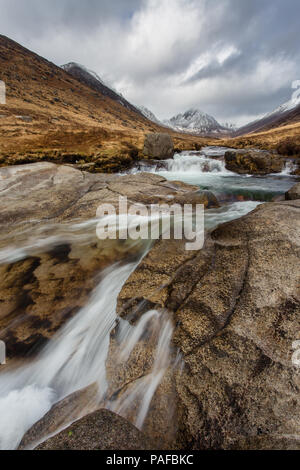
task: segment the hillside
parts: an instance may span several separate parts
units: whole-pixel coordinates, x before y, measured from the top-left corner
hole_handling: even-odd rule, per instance
[[[132,104],[127,106],[91,83],[83,83],[82,77],[78,79],[59,67],[4,36],[0,36],[0,79],[6,83],[7,95],[7,105],[0,105],[0,164],[32,162],[38,160],[49,160],[69,162],[79,161],[86,163],[97,160],[100,169],[107,171],[117,169],[119,165],[137,157],[138,152],[142,149],[145,133],[167,130],[146,119]],[[206,141],[167,131],[173,134],[175,145],[179,148],[193,148],[196,143],[200,145]]]
[[[62,66],[61,68],[74,77],[75,79],[104,96],[106,96],[125,107],[125,108],[134,112],[140,114],[140,110],[127,101],[123,96],[119,94],[105,83],[96,73],[92,71],[87,69],[82,65],[72,62]]]
[[[271,112],[267,114],[262,118],[246,125],[242,127],[235,132],[235,136],[237,136],[254,133],[262,132],[277,128],[277,127],[290,125],[295,123],[300,122],[300,95],[299,97],[293,98],[287,102],[283,104]]]
[[[300,158],[300,121],[283,126],[275,127],[265,131],[244,135],[229,139],[224,139],[218,144],[221,145],[236,148],[255,148],[275,150],[280,154],[286,156],[291,156]]]
[[[277,108],[260,119],[246,125],[239,129],[233,134],[232,139],[223,141],[223,145],[228,145],[232,147],[256,147],[264,149],[273,149],[286,156],[291,156],[300,157],[300,97],[299,93],[294,93],[293,97],[288,101]]]

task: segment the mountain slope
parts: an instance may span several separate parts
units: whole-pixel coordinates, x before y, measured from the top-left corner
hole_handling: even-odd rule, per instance
[[[147,119],[159,125],[163,125],[149,109],[144,106],[135,106],[124,98],[124,97],[109,85],[102,80],[94,71],[88,69],[83,65],[72,62],[62,66],[62,69],[70,74],[79,81],[84,84],[106,96],[121,104],[126,108],[131,110],[141,115]]]
[[[183,113],[173,117],[165,123],[177,131],[187,132],[193,134],[211,135],[218,134],[227,134],[231,131],[229,129],[222,126],[217,122],[215,118],[197,109],[191,109]]]
[[[207,142],[205,140],[176,133],[149,120],[135,107],[96,78],[92,82],[91,77],[75,76],[25,48],[7,37],[0,35],[0,79],[6,83],[7,95],[6,105],[0,105],[0,165],[11,163],[28,163],[41,160],[73,163],[77,161],[96,164],[97,168],[112,172],[119,168],[119,162],[127,164],[142,151],[145,134],[152,132],[168,132],[172,134],[176,148],[190,149]]]
[[[287,102],[283,104],[271,112],[267,114],[262,118],[258,120],[248,124],[239,129],[235,132],[235,136],[241,136],[247,134],[257,133],[267,131],[275,128],[292,124],[296,123],[300,121],[300,94],[298,98],[293,98]]]
[[[83,65],[72,62],[64,65],[61,68],[71,75],[76,79],[83,84],[109,98],[115,101],[131,111],[141,114],[140,110],[127,101],[122,95],[118,93],[114,90],[107,84],[94,72],[85,68]]]
[[[163,126],[163,123],[160,122],[158,118],[154,115],[155,114],[146,107],[144,106],[139,106],[138,108],[143,115],[149,120],[155,123]]]

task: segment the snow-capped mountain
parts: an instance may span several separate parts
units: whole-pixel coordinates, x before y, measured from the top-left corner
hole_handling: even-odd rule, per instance
[[[285,103],[281,105],[273,111],[265,115],[264,118],[270,117],[274,115],[277,115],[285,113],[289,111],[291,111],[300,105],[300,93],[295,93],[290,100]],[[300,80],[299,82],[299,88],[300,86]]]
[[[241,128],[239,128],[235,134],[237,136],[250,133],[261,132],[272,128],[290,124],[294,122],[298,122],[300,119],[300,95],[299,91],[294,93],[291,99],[285,103],[281,105],[261,118],[244,126]],[[300,86],[300,81],[296,82],[298,89]]]
[[[118,92],[110,85],[101,79],[96,73],[82,65],[74,62],[71,62],[60,67],[82,83],[88,86],[98,92],[118,102],[125,107],[135,112],[142,113],[137,107],[133,105],[129,102]]]
[[[157,124],[162,125],[163,125],[159,120],[154,114],[154,113],[144,106],[139,106],[138,108],[145,117],[151,121]]]
[[[216,119],[209,115],[197,109],[190,109],[184,113],[175,116],[164,123],[176,130],[196,134],[221,134],[228,133],[229,129],[224,127],[218,123]]]
[[[227,129],[232,132],[236,131],[237,130],[237,126],[233,123],[232,123],[224,122],[226,123],[222,123],[221,126]]]
[[[138,113],[156,124],[163,126],[163,125],[149,109],[143,106],[136,106],[132,104],[124,98],[125,97],[109,84],[100,78],[98,74],[82,65],[74,62],[69,63],[60,67],[76,78],[76,79],[92,88],[96,91],[100,92],[105,95],[118,102],[126,108]]]

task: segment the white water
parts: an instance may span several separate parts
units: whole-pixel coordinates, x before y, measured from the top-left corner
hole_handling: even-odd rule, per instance
[[[147,338],[144,342],[147,354],[153,354],[153,365],[150,371],[131,386],[116,400],[111,400],[108,406],[111,410],[129,419],[134,416],[133,423],[140,429],[142,429],[149,410],[150,405],[154,395],[169,368],[175,368],[179,369],[182,365],[181,357],[173,355],[172,339],[174,328],[170,314],[166,310],[160,311],[152,310],[142,316],[135,328],[127,323],[123,324],[118,336],[119,346],[119,362],[126,364],[135,348],[140,343],[147,330]],[[165,410],[167,420],[168,412],[172,411],[172,405],[169,410]]]
[[[233,199],[242,199],[259,201],[263,202],[272,200],[272,198],[283,194],[289,190],[295,182],[295,178],[290,175],[294,170],[294,166],[292,162],[288,160],[284,170],[279,174],[270,175],[263,177],[259,177],[248,175],[239,175],[225,169],[224,153],[229,149],[223,148],[207,147],[202,150],[200,155],[193,152],[185,152],[175,155],[174,160],[167,160],[165,170],[160,169],[158,170],[152,168],[153,171],[171,181],[182,181],[186,183],[199,186],[200,189],[212,191],[221,201],[225,202],[229,196]]]
[[[53,405],[67,396],[96,382],[99,390],[99,404],[104,401],[108,388],[106,372],[106,364],[109,348],[111,331],[116,325],[116,307],[118,295],[125,282],[139,262],[113,265],[103,273],[102,280],[92,296],[90,302],[70,321],[62,329],[47,345],[36,360],[16,370],[0,373],[0,450],[16,449],[25,433],[51,409]],[[150,311],[144,315],[136,326],[131,326],[127,321],[122,321],[123,327],[119,334],[118,361],[125,364],[147,328],[152,331],[153,350],[156,356],[152,368],[144,378],[136,382],[131,391],[127,393],[117,402],[110,401],[105,406],[117,412],[125,417],[129,415],[133,402],[137,412],[135,422],[137,427],[142,428],[153,396],[171,362],[171,341],[173,333],[173,326],[169,315],[165,312]]]
[[[108,351],[110,334],[116,319],[116,307],[117,297],[123,285],[138,263],[121,266],[115,265],[108,269],[105,273],[89,304],[78,313],[49,343],[36,361],[15,371],[0,374],[0,449],[13,449],[18,446],[25,432],[51,408],[53,404],[75,391],[83,388],[97,381],[100,393],[99,400],[105,395],[107,389],[106,372],[105,365]]]
[[[126,280],[138,263],[128,263],[124,265],[114,265],[103,273],[102,280],[92,296],[90,301],[48,344],[35,361],[17,369],[0,373],[0,449],[12,449],[17,448],[25,432],[49,411],[52,406],[66,396],[97,381],[99,388],[99,403],[106,398],[108,387],[106,372],[106,363],[111,332],[116,323],[116,306],[118,294]],[[119,398],[110,400],[105,406],[126,417],[131,417],[134,413],[134,422],[139,428],[143,427],[153,397],[168,369],[181,365],[180,358],[176,361],[171,342],[174,327],[168,312],[150,311],[142,316],[137,325],[133,326],[122,320],[118,339],[118,362],[125,365],[129,360],[136,346],[143,341],[145,331],[150,334],[153,356],[153,366],[143,377],[125,391]],[[210,189],[216,193],[250,190],[270,193],[275,192],[283,193],[293,185],[294,181],[286,173],[266,178],[254,178],[236,175],[226,170],[224,162],[208,157],[222,154],[224,150],[208,148],[203,156],[187,153],[175,156],[174,161],[167,161],[168,169],[159,173],[170,180],[179,180],[198,185],[201,188]],[[89,221],[72,227],[58,226],[41,229],[42,236],[34,236],[29,233],[24,233],[22,242],[18,241],[0,251],[0,263],[13,262],[64,242],[81,243],[91,243],[90,229],[94,236],[96,221]],[[212,228],[219,224],[245,215],[262,202],[259,198],[257,201],[236,201],[206,212],[206,226]]]
[[[224,175],[231,175],[235,174],[225,169],[225,160],[212,159],[208,158],[204,155],[195,155],[188,153],[182,153],[174,156],[174,160],[167,160],[168,168],[167,172],[176,173],[180,172],[187,173],[193,175],[196,173],[203,173],[207,174],[212,175],[218,174],[219,176]]]

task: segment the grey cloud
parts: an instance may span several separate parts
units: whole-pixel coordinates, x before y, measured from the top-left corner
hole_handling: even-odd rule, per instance
[[[0,0],[0,31],[58,64],[74,60],[81,62],[120,87],[122,92],[133,102],[146,105],[161,117],[167,117],[192,106],[197,106],[221,119],[239,120],[242,115],[254,116],[267,112],[290,98],[290,85],[293,80],[300,78],[300,50],[299,46],[300,14],[300,0],[94,0]],[[194,70],[192,75],[180,83],[179,79],[201,55],[207,55],[210,59],[204,67]],[[239,52],[221,62],[216,59],[216,54],[224,47],[232,47]]]

